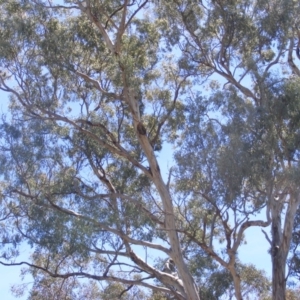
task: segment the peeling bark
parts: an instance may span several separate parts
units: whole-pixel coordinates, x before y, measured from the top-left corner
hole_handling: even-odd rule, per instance
[[[289,193],[289,199],[287,202],[287,210],[285,216],[283,229],[282,226],[282,211],[283,203],[285,199],[280,199],[280,203],[275,203],[272,208],[272,241],[271,245],[272,267],[272,298],[275,300],[284,300],[286,291],[286,263],[290,247],[293,232],[293,228],[295,217],[299,204],[299,192],[296,188],[296,190]]]

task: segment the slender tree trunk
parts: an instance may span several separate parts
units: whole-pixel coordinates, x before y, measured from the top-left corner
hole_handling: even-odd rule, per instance
[[[273,295],[272,299],[275,300],[285,300],[286,281],[285,278],[285,266],[286,262],[282,255],[281,251],[277,251],[276,258],[273,258],[272,275],[273,273],[272,284],[272,295]]]
[[[143,124],[138,110],[138,105],[132,92],[127,88],[128,93],[127,95],[127,102],[130,106],[133,118],[133,124],[136,129],[137,136],[140,144],[147,158],[151,171],[154,184],[156,187],[162,201],[165,217],[164,224],[165,222],[165,229],[167,233],[171,247],[171,252],[170,254],[175,263],[183,283],[184,289],[186,294],[187,300],[200,300],[200,296],[192,277],[183,258],[181,247],[176,228],[174,212],[172,198],[167,187],[162,178],[157,160],[150,142],[146,134],[146,129]]]
[[[285,279],[285,271],[286,261],[285,256],[283,252],[282,245],[281,220],[279,215],[272,223],[272,235],[273,235],[271,252],[272,258],[272,300],[285,300],[285,288],[286,284]]]
[[[234,284],[235,294],[236,300],[243,300],[241,288],[241,282],[239,274],[237,273],[235,268],[234,265],[231,267],[229,267],[229,270],[232,276]]]
[[[294,189],[296,190],[290,192],[289,197],[287,201],[287,210],[285,216],[284,227],[281,226],[282,204],[278,203],[273,206],[272,215],[272,247],[271,251],[272,259],[272,300],[285,300],[286,284],[286,279],[285,274],[287,257],[289,252],[292,236],[295,217],[299,203],[300,198],[298,189]]]

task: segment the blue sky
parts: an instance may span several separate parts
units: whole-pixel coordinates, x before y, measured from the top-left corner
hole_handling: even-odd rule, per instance
[[[253,264],[259,269],[263,269],[270,278],[272,269],[270,256],[268,253],[269,246],[260,228],[256,228],[252,227],[247,229],[245,233],[247,244],[241,245],[239,249],[239,258],[242,263]],[[0,265],[0,274],[2,274],[0,282],[0,291],[1,299],[9,300],[18,299],[23,300],[27,299],[28,292],[23,297],[19,298],[14,297],[11,293],[11,285],[28,283],[30,285],[32,278],[28,275],[22,280],[20,276],[22,266],[7,267]],[[173,164],[173,150],[171,146],[165,145],[164,149],[159,155],[159,160],[162,167],[162,172],[167,179],[169,169]],[[0,100],[1,98],[0,110],[1,114],[7,113],[8,98],[6,94],[0,91]],[[18,260],[19,261],[25,260],[30,254],[30,249],[28,246],[24,245],[21,250],[22,250],[21,255]],[[265,215],[261,215],[261,219],[265,220]],[[264,230],[268,232],[268,228]]]
[[[259,269],[263,269],[270,278],[272,269],[271,262],[271,258],[268,252],[269,245],[259,227],[250,227],[245,232],[245,239],[247,243],[240,246],[238,252],[240,261],[243,263],[254,264]],[[22,282],[20,275],[21,267],[5,267],[0,265],[1,278],[0,283],[0,291],[1,299],[10,300],[17,299],[11,295],[10,289],[13,284],[31,282],[31,278],[27,276]],[[172,157],[173,155],[173,151],[170,147],[166,147],[160,155],[160,160],[163,166],[162,171],[167,175],[167,169],[173,165]],[[0,115],[1,112],[5,113],[7,105],[7,98],[4,93],[0,93]],[[24,246],[21,259],[26,259],[30,253],[30,247]],[[25,297],[17,298],[22,300],[27,298],[25,294]],[[263,213],[261,217],[265,221],[265,216]],[[269,227],[264,230],[269,233]],[[61,4],[61,1],[57,2]]]
[[[249,228],[246,232],[246,236],[247,244],[241,246],[239,251],[239,255],[241,262],[250,264],[254,264],[258,269],[263,269],[270,278],[272,269],[270,256],[268,252],[269,247],[263,234],[260,229],[256,228]],[[12,295],[10,290],[12,285],[26,283],[30,284],[32,282],[32,278],[30,276],[26,276],[23,281],[21,280],[20,273],[22,267],[17,266],[11,267],[5,267],[0,264],[0,272],[1,276],[0,285],[0,291],[1,299],[8,300],[13,300],[18,299],[23,300],[27,299],[27,294],[20,298],[16,298]],[[29,249],[24,246],[24,250],[20,260],[23,258],[25,259],[29,253]]]
[[[238,251],[238,255],[241,262],[247,264],[254,264],[257,268],[265,271],[267,276],[271,278],[272,270],[271,257],[268,252],[270,246],[262,232],[260,227],[249,227],[245,232],[245,239],[246,243],[241,245]],[[159,156],[159,160],[161,164],[162,168],[161,169],[165,179],[166,180],[168,176],[168,169],[174,164],[172,159],[173,153],[172,147],[167,145],[162,151]],[[255,219],[266,220],[265,210],[261,213],[256,215]],[[269,227],[263,229],[269,234]]]

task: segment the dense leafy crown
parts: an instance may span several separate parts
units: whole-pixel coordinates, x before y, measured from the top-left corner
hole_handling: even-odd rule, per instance
[[[0,0],[0,89],[9,94],[9,105],[2,118],[0,163],[1,181],[1,264],[17,264],[20,247],[30,248],[31,256],[25,263],[34,278],[30,299],[51,298],[60,293],[58,299],[217,299],[221,297],[267,297],[270,285],[263,272],[238,260],[238,250],[248,226],[271,227],[270,242],[273,266],[280,255],[285,265],[290,246],[292,230],[297,231],[299,220],[295,216],[299,205],[300,85],[299,53],[300,41],[300,6],[297,0],[251,1],[247,0],[213,1],[88,0],[82,1]],[[299,260],[296,249],[291,257],[291,274],[299,274]],[[294,235],[293,249],[297,248],[299,236]],[[281,222],[286,215],[285,224],[281,232]]]

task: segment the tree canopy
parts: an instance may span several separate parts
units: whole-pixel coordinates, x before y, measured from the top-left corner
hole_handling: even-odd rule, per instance
[[[71,0],[57,1],[35,0],[0,0],[0,89],[9,95],[9,107],[1,119],[0,146],[0,219],[1,265],[26,265],[34,280],[29,298],[85,299],[222,299],[296,299],[296,293],[286,289],[288,278],[299,277],[299,245],[300,160],[300,3],[292,0],[253,1],[249,0],[212,1],[176,0]],[[264,272],[239,260],[238,252],[249,226],[263,231],[269,244],[272,263],[272,279],[268,280]],[[33,252],[27,261],[19,261],[19,251],[26,244]],[[173,165],[164,163],[167,156]]]

